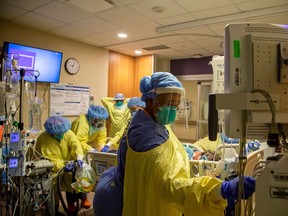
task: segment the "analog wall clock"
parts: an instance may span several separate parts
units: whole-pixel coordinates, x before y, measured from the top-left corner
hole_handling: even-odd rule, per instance
[[[78,73],[80,69],[80,64],[78,60],[74,58],[70,58],[66,60],[65,64],[65,68],[68,73],[72,75],[74,75]]]

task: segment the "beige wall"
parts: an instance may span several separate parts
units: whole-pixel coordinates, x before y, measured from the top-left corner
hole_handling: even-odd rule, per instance
[[[63,52],[63,60],[61,70],[60,83],[67,83],[75,85],[88,86],[90,87],[90,93],[94,96],[95,104],[101,105],[100,98],[108,95],[108,71],[109,51],[104,49],[60,37],[55,36],[39,31],[34,30],[6,22],[0,20],[0,45],[3,41],[7,41],[53,50]],[[42,118],[42,124],[47,119],[48,115],[49,91],[49,84],[38,84],[38,96],[45,100]],[[80,64],[80,70],[78,74],[74,75],[69,75],[64,68],[64,63],[69,57],[73,57],[79,60]],[[27,113],[28,111],[27,98],[25,98],[23,107],[24,125],[27,129],[28,126],[28,117]],[[47,62],[47,67],[49,67],[49,62]],[[72,120],[76,117],[72,117],[70,119]]]

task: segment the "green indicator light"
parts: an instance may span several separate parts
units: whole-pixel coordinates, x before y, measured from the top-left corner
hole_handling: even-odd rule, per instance
[[[240,58],[240,41],[239,40],[235,40],[233,41],[234,49],[234,58]]]

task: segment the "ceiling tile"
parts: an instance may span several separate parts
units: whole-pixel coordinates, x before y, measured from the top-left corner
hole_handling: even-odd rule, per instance
[[[245,11],[253,10],[258,9],[264,8],[277,6],[282,5],[287,5],[287,0],[255,0],[253,1],[245,2],[237,4],[240,10]]]
[[[168,44],[166,45],[176,50],[182,50],[193,49],[191,48],[195,49],[200,47],[198,46],[194,43],[193,43],[190,41],[185,41],[183,42],[176,43],[170,44]]]
[[[193,43],[197,44],[199,46],[205,47],[209,47],[215,45],[215,44],[219,44],[219,47],[221,42],[222,44],[223,40],[224,39],[218,38],[204,38],[206,39],[193,40]]]
[[[179,15],[186,13],[187,13],[187,11],[175,3],[171,0],[149,0],[141,2],[128,6],[127,7],[133,10],[142,15],[151,19],[156,19],[169,17]],[[153,11],[152,8],[158,6],[156,7],[161,7],[163,8],[163,12],[159,13]]]
[[[74,22],[73,25],[96,33],[101,33],[113,30],[118,28],[117,26],[109,22],[103,20],[97,17],[93,17],[95,16],[91,17],[85,18],[79,21]]]
[[[100,2],[106,4],[103,0],[69,0],[81,4],[77,6],[67,3],[66,0],[0,0],[0,19],[26,26],[53,34],[96,46],[120,52],[128,55],[135,56],[134,51],[139,48],[163,45],[170,47],[169,49],[150,51],[143,50],[143,55],[150,54],[173,59],[184,58],[190,58],[194,54],[200,53],[206,56],[223,54],[223,50],[219,45],[223,39],[225,25],[232,22],[236,22],[236,20],[227,20],[212,24],[161,33],[156,33],[156,29],[162,26],[185,23],[203,19],[213,16],[222,16],[228,14],[237,12],[237,9],[244,11],[248,10],[285,4],[284,9],[288,6],[287,0],[208,0],[112,0],[113,8],[103,11],[95,13],[88,12],[90,8],[83,9],[83,2]],[[258,22],[287,24],[288,16],[287,12],[267,16],[263,15],[250,19],[237,20],[243,22]],[[165,10],[161,13],[156,13],[151,10],[155,6],[162,6]],[[128,34],[128,38],[121,39],[116,36],[119,32],[124,32]],[[100,7],[95,9],[103,10]]]
[[[131,4],[143,1],[145,0],[113,0],[114,3],[126,6],[130,4]]]
[[[26,10],[19,8],[3,3],[0,2],[0,18],[3,20],[9,20],[17,17],[27,12]]]
[[[57,2],[53,2],[51,3],[46,5],[35,10],[35,12],[58,20],[61,21],[68,23],[71,23],[87,17],[89,16],[89,13],[83,11],[79,9],[73,8],[75,7],[70,7],[64,4]]]
[[[92,32],[82,29],[80,29],[77,27],[70,25],[65,25],[67,26],[62,26],[64,27],[57,28],[51,31],[52,34],[54,34],[66,37],[75,39],[89,36],[93,34]]]
[[[171,34],[167,35],[159,35],[159,38],[154,39],[162,44],[170,44],[182,42],[185,40],[187,40],[182,37],[182,36],[175,34]]]
[[[156,28],[160,26],[160,25],[154,22],[146,22],[141,24],[130,26],[124,29],[126,29],[132,31],[140,35],[144,35],[148,37],[152,37],[160,35],[156,32]]]
[[[177,3],[187,10],[191,12],[192,12],[214,8],[230,5],[231,5],[234,3],[230,0],[219,0],[215,1],[207,0],[177,0]]]
[[[196,20],[196,17],[195,17],[188,13],[187,13],[185,14],[184,14],[176,16],[160,19],[156,20],[156,22],[162,25],[168,25],[191,21]]]
[[[10,4],[11,5],[25,9],[30,10],[32,10],[49,2],[51,1],[49,0],[2,0],[2,2],[5,2]]]
[[[85,43],[87,43],[95,45],[100,47],[109,45],[110,44],[115,44],[119,42],[117,41],[107,37],[102,35],[103,34],[93,34],[95,35],[91,35],[87,37],[84,37],[80,39],[77,40],[82,41]]]
[[[46,31],[65,25],[65,23],[37,14],[33,13],[26,13],[26,14],[13,20],[14,23],[20,24],[31,27],[32,28],[36,28],[39,30]]]
[[[207,27],[217,34],[217,35],[222,36],[224,36],[224,30],[225,26],[229,23],[232,23],[228,21],[226,21],[226,22],[214,24],[207,25]],[[236,20],[232,22],[234,23],[239,22],[243,22],[247,21],[244,19],[240,19],[242,20]]]
[[[129,31],[123,28],[121,28],[117,29],[118,30],[103,33],[103,37],[104,36],[111,38],[112,38],[118,42],[116,43],[123,43],[131,41],[138,40],[143,38],[144,37],[135,33],[136,32]],[[124,33],[128,35],[127,38],[119,38],[118,35],[120,33]]]
[[[98,17],[115,24],[118,25],[127,27],[128,26],[134,25],[139,23],[143,23],[148,21],[148,19],[126,8],[120,7],[116,7],[118,8],[113,8],[104,12],[101,12],[96,14],[97,16]]]
[[[63,1],[63,3],[69,4],[87,11],[91,13],[95,13],[109,9],[113,7],[114,7],[114,5],[107,2],[108,1],[98,0],[80,0],[82,1],[76,0],[70,0],[68,1]]]
[[[275,15],[266,16],[262,16],[257,18],[250,19],[246,19],[250,22],[255,22],[268,23],[283,24],[287,25],[288,23],[288,11],[287,13],[283,13]]]
[[[230,14],[238,13],[240,12],[238,8],[237,7],[233,5],[228,5],[230,6],[226,6],[215,8],[213,8],[208,10],[204,10],[196,12],[193,12],[193,15],[199,19],[209,18],[214,17],[222,16]]]

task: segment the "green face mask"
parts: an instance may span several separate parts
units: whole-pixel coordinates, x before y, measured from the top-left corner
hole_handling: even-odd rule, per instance
[[[54,134],[53,136],[55,139],[59,141],[63,139],[64,135],[65,134]]]
[[[123,101],[116,101],[116,106],[119,107],[123,105]]]
[[[176,106],[164,106],[160,108],[159,107],[157,114],[156,118],[157,118],[158,123],[162,124],[160,125],[165,125],[170,124],[174,122],[176,118],[177,108]]]

